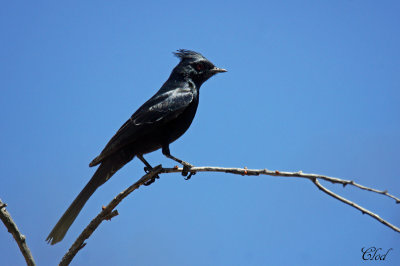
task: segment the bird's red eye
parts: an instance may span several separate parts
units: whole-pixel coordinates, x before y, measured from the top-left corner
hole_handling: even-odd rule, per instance
[[[204,65],[200,63],[196,64],[196,68],[199,72],[200,71],[204,69]]]

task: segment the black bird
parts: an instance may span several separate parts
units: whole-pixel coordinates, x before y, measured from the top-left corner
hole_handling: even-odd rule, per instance
[[[199,53],[182,49],[174,53],[180,60],[179,64],[174,68],[170,76],[157,93],[141,106],[122,126],[107,144],[103,150],[89,165],[91,167],[101,164],[90,180],[68,208],[46,239],[52,245],[61,241],[87,201],[99,186],[105,183],[115,173],[136,156],[146,165],[145,170],[148,171],[152,169],[151,165],[144,159],[143,155],[161,148],[163,154],[183,165],[186,173],[191,165],[175,157],[170,154],[169,144],[179,138],[190,126],[197,110],[199,99],[199,89],[204,82],[217,73],[226,72],[225,69],[215,67],[212,63]],[[151,184],[154,179],[145,184]]]

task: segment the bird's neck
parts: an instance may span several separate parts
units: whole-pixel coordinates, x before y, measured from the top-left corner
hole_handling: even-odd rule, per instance
[[[189,77],[187,76],[173,76],[171,75],[169,79],[164,83],[163,87],[188,87],[194,89],[198,92],[199,92],[200,87],[202,84],[202,82],[197,82]]]
[[[173,83],[177,82],[178,83],[190,83],[194,84],[197,90],[199,90],[201,86],[206,80],[201,77],[200,77],[197,79],[196,77],[192,77],[189,72],[172,72],[169,78],[166,83],[172,82]]]

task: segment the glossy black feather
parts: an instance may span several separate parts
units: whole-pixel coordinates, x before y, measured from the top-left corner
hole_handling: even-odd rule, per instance
[[[67,210],[55,226],[47,238],[48,243],[54,244],[62,240],[71,225],[87,201],[97,188],[103,184],[121,168],[137,155],[148,167],[149,165],[144,159],[142,155],[162,148],[164,154],[175,160],[182,161],[169,154],[169,144],[179,138],[189,127],[195,115],[198,106],[200,86],[208,79],[215,74],[227,70],[217,68],[209,61],[199,53],[187,50],[179,50],[175,54],[181,59],[179,64],[174,68],[170,76],[157,93],[141,106],[122,126],[107,144],[101,153],[91,162],[90,166],[101,164],[91,179]]]
[[[91,162],[90,166],[95,166],[110,155],[124,147],[126,147],[135,142],[140,141],[143,136],[152,131],[158,130],[172,120],[175,119],[192,104],[197,105],[198,97],[198,92],[188,87],[187,83],[183,83],[181,89],[180,87],[160,93],[156,94],[138,109],[123,125],[112,138],[98,157],[97,157]],[[149,148],[143,151],[137,150],[136,152],[141,154],[150,152],[154,148]],[[156,143],[158,140],[152,140],[153,143],[158,145],[153,145],[149,144],[148,146],[158,146],[163,143]],[[167,83],[159,90],[162,91],[167,84]]]

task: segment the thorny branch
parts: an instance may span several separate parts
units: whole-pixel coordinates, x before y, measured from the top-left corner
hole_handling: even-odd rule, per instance
[[[302,171],[296,172],[284,172],[275,170],[275,171],[264,169],[231,168],[204,166],[206,167],[194,167],[190,168],[190,173],[193,174],[200,172],[221,172],[241,175],[244,176],[251,176],[266,175],[278,177],[294,177],[308,179],[312,181],[319,189],[330,196],[355,208],[377,220],[395,231],[400,233],[400,228],[390,223],[371,211],[329,190],[320,184],[319,180],[324,180],[336,184],[341,184],[344,186],[350,185],[358,188],[364,190],[384,195],[385,196],[394,199],[396,203],[400,203],[400,199],[390,194],[385,190],[383,191],[367,187],[350,180],[336,178],[323,175],[302,173]],[[157,175],[171,173],[183,172],[183,168],[173,167],[175,168],[163,168],[160,164],[151,171],[145,175],[135,183],[125,190],[117,195],[106,207],[103,207],[101,212],[93,219],[76,240],[60,262],[60,265],[68,265],[72,260],[79,250],[87,244],[83,242],[94,232],[103,220],[108,220],[119,214],[114,208],[127,196],[142,185]]]
[[[24,235],[21,234],[17,226],[13,220],[11,216],[5,208],[7,205],[0,200],[0,218],[6,227],[8,231],[12,234],[19,247],[21,252],[24,257],[27,264],[27,265],[32,266],[36,265],[32,255],[26,243],[26,239]]]
[[[314,178],[313,182],[320,190],[333,197],[357,209],[361,211],[363,214],[367,214],[380,222],[398,232],[400,232],[400,229],[383,219],[378,215],[372,212],[353,202],[329,190],[320,184],[318,180]]]
[[[107,206],[102,208],[102,210],[89,224],[82,232],[62,259],[59,265],[69,265],[72,260],[80,249],[81,249],[87,244],[83,242],[91,236],[91,235],[104,220],[109,220],[115,216],[119,214],[114,208],[127,196],[132,192],[161,172],[162,168],[160,164],[159,166],[154,167],[153,170],[148,173],[132,185],[117,195]]]

